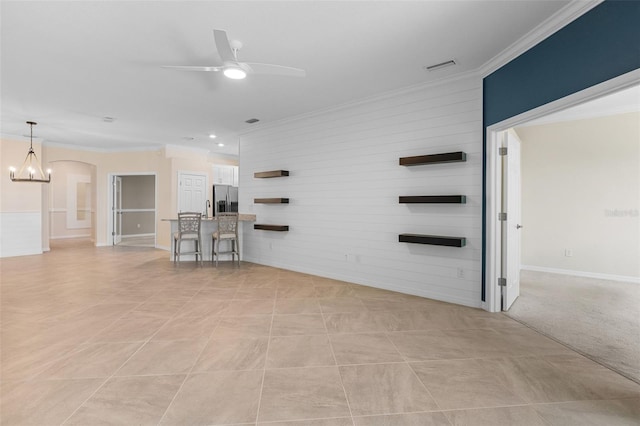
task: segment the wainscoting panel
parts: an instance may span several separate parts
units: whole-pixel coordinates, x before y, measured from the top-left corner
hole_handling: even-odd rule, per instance
[[[42,216],[40,211],[28,212],[0,212],[0,257],[7,257],[38,254],[42,254]]]

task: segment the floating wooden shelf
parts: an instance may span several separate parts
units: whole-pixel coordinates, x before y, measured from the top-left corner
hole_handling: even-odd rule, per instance
[[[401,157],[399,160],[399,164],[404,166],[408,166],[430,164],[438,163],[461,162],[466,162],[466,153],[462,152],[452,152],[450,153],[446,153],[427,155],[407,157]]]
[[[256,230],[277,231],[281,232],[285,231],[289,231],[289,226],[287,225],[276,225],[258,224],[254,224],[254,229]]]
[[[258,172],[254,173],[254,178],[273,178],[278,177],[289,176],[289,171],[285,170],[276,170],[272,171]]]
[[[288,204],[289,202],[289,198],[255,198],[253,203],[264,204]]]
[[[431,195],[429,196],[399,196],[399,203],[405,203],[409,204],[416,203],[427,203],[454,204],[466,204],[466,195]]]
[[[399,234],[399,242],[434,245],[446,246],[455,247],[464,247],[466,244],[466,238],[462,237],[437,236],[431,235],[408,234]]]

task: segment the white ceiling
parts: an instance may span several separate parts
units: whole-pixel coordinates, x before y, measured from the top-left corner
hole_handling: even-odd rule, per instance
[[[566,5],[569,1],[504,1],[178,1],[49,1],[45,2],[3,1],[0,6],[1,132],[5,137],[28,134],[27,119],[39,122],[33,134],[45,141],[90,149],[121,150],[170,144],[207,149],[214,153],[237,154],[237,134],[251,127],[244,120],[255,117],[267,123],[477,69]],[[238,56],[241,61],[272,63],[306,69],[307,78],[255,75],[239,81],[226,79],[221,73],[184,72],[160,68],[164,65],[210,65],[219,63],[211,31],[215,28],[227,30],[229,37],[245,44]],[[459,65],[428,73],[422,67],[455,58]],[[113,123],[102,122],[105,116],[116,118]],[[207,135],[212,132],[219,136],[214,143]],[[217,148],[216,142],[225,142],[225,148]]]

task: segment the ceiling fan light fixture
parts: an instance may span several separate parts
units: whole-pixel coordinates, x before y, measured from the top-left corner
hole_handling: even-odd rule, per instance
[[[228,78],[237,80],[245,78],[247,74],[244,70],[238,67],[233,66],[231,67],[226,67],[223,72],[226,77]]]

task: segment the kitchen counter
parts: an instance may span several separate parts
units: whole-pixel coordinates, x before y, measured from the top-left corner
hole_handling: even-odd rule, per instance
[[[203,260],[211,260],[212,256],[212,233],[217,230],[217,217],[202,218],[201,229],[201,235]],[[256,222],[256,214],[245,214],[239,213],[239,227],[238,232],[240,251],[240,257],[242,260],[243,246],[243,222]],[[174,249],[173,236],[178,229],[178,218],[162,219],[162,221],[170,221],[171,231],[171,247],[170,260],[173,260]],[[181,261],[195,261],[195,255],[181,255]],[[183,242],[184,251],[192,251],[193,243],[187,242]],[[231,260],[231,255],[220,255],[220,261]],[[221,243],[221,251],[227,251],[226,244],[232,244],[226,241]]]

